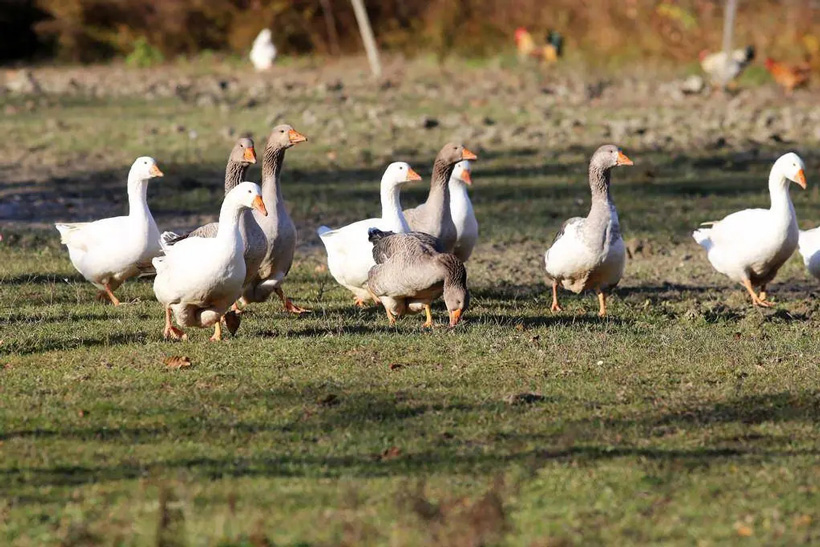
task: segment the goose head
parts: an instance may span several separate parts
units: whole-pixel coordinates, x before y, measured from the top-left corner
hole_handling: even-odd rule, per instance
[[[450,319],[450,327],[455,327],[460,321],[464,312],[468,311],[470,300],[470,295],[467,285],[467,276],[466,269],[463,263],[453,255],[449,254],[443,254],[438,256],[445,269],[443,292],[443,297]]]
[[[437,162],[440,162],[447,166],[453,165],[464,160],[478,160],[477,156],[460,144],[451,143],[447,143],[440,151],[437,157]]]
[[[469,160],[463,160],[456,164],[451,176],[451,180],[461,184],[472,185],[471,172],[471,165]]]
[[[411,167],[410,165],[404,162],[394,162],[387,167],[382,178],[382,186],[391,188],[403,185],[410,182],[421,180],[421,176],[416,173]]]
[[[129,180],[146,181],[152,178],[164,176],[153,157],[144,156],[136,159],[131,168],[129,175]]]
[[[786,181],[790,181],[797,184],[806,190],[807,184],[805,173],[805,166],[802,159],[796,153],[787,153],[779,158],[775,163],[772,169],[773,174],[781,175]]]
[[[254,143],[252,139],[248,138],[240,138],[235,145],[232,150],[229,158],[231,162],[239,163],[246,167],[251,164],[255,164],[257,160],[254,148]]]
[[[267,147],[288,148],[296,144],[307,141],[307,137],[298,132],[291,126],[287,124],[283,124],[275,127],[272,130],[268,140]]]
[[[634,164],[616,145],[609,144],[599,147],[593,155],[590,163],[601,171],[608,170],[617,166],[630,166]]]
[[[254,209],[266,217],[268,214],[262,198],[261,188],[256,184],[252,182],[242,182],[232,189],[224,199],[240,209]]]

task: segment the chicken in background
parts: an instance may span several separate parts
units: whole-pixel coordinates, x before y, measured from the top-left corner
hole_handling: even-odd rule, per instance
[[[728,58],[723,51],[714,53],[710,53],[706,50],[701,51],[699,55],[700,64],[713,86],[725,88],[737,78],[755,57],[755,47],[751,45],[744,48],[736,49],[730,52]]]
[[[519,27],[515,32],[515,40],[518,53],[519,59],[534,58],[549,64],[554,63],[562,56],[563,50],[563,37],[557,32],[550,30],[547,35],[545,45],[537,45],[530,32],[523,27]]]
[[[277,51],[272,39],[272,33],[270,29],[264,28],[259,34],[254,41],[250,54],[250,59],[252,63],[257,71],[265,71],[271,68],[277,55]]]
[[[799,87],[807,83],[810,77],[811,67],[808,62],[798,65],[789,65],[776,61],[771,58],[766,58],[765,63],[765,67],[777,84],[784,88],[787,95],[791,95],[795,88]]]

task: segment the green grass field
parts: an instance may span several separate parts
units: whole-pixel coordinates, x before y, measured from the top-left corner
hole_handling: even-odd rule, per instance
[[[766,178],[773,159],[793,148],[808,162],[809,191],[791,190],[802,228],[820,224],[817,138],[798,116],[820,116],[807,95],[786,102],[765,86],[737,99],[698,97],[669,105],[659,98],[642,107],[627,88],[617,86],[614,96],[586,102],[543,91],[555,78],[513,72],[520,88],[492,68],[412,68],[389,89],[345,80],[343,91],[326,91],[334,76],[298,68],[280,75],[297,83],[254,105],[205,104],[169,97],[1,96],[0,211],[3,217],[0,261],[0,543],[14,545],[332,545],[817,544],[820,540],[820,337],[819,286],[795,255],[770,289],[776,309],[752,309],[742,289],[713,272],[688,233],[700,223],[749,206],[767,206]],[[163,313],[147,279],[130,281],[117,292],[126,304],[117,308],[94,301],[95,290],[74,271],[50,222],[111,216],[124,211],[127,168],[137,155],[153,154],[166,175],[149,188],[149,202],[161,228],[190,228],[218,213],[223,165],[236,134],[251,131],[261,149],[267,128],[286,120],[311,139],[289,151],[282,185],[302,241],[285,290],[310,315],[289,317],[276,302],[251,306],[236,337],[209,344],[209,332],[191,330],[189,342],[170,343],[162,340]],[[424,198],[435,151],[453,137],[479,152],[472,193],[482,238],[467,267],[473,300],[463,325],[449,331],[442,303],[434,309],[441,327],[424,333],[419,316],[405,318],[393,329],[377,308],[360,310],[321,266],[326,256],[313,230],[322,222],[334,226],[378,213],[378,179],[388,161],[408,160],[426,179],[403,195],[406,207]],[[564,313],[550,314],[542,256],[563,218],[587,213],[586,162],[596,146],[614,139],[636,163],[613,173],[613,193],[632,255],[606,320],[598,319],[595,297],[564,294]],[[747,134],[767,112],[779,121],[797,115],[793,134],[806,136],[790,144],[748,141]],[[608,121],[637,118],[649,125],[615,134]],[[170,371],[164,361],[171,356],[189,356],[192,367]],[[423,130],[422,116],[436,117],[440,126]],[[734,121],[708,115],[733,111]],[[701,121],[684,129],[677,119]],[[724,134],[726,146],[711,145]]]

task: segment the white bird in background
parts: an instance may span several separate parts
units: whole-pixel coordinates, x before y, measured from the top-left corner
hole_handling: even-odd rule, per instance
[[[272,40],[272,33],[270,29],[264,28],[259,34],[254,41],[250,54],[250,59],[252,63],[257,71],[264,71],[271,68],[278,52]]]

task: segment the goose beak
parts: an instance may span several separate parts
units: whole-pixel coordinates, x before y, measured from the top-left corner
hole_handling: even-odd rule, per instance
[[[149,171],[150,175],[154,177],[161,177],[165,175],[163,173],[156,164],[155,164],[153,165],[152,165]]]
[[[254,209],[261,213],[263,216],[267,216],[268,214],[267,210],[261,196],[256,196],[253,201],[252,205]]]
[[[248,147],[250,148],[245,149],[243,156],[244,161],[252,163],[256,163],[256,156],[255,151],[253,147]]]
[[[291,144],[295,144],[307,141],[307,137],[296,131],[292,129],[290,129],[288,135]]]
[[[454,327],[459,323],[461,319],[462,311],[461,309],[457,309],[450,312],[449,311],[450,319],[450,327]]]
[[[478,159],[476,155],[472,152],[465,148],[463,148],[462,155],[462,160],[470,160],[474,161]]]
[[[628,158],[623,152],[619,151],[616,165],[621,166],[631,166],[633,165],[633,161]]]
[[[406,181],[410,182],[411,181],[415,181],[422,180],[422,177],[416,172],[411,168],[409,168],[407,174]]]
[[[800,188],[806,189],[807,187],[807,183],[804,170],[800,169],[797,173],[795,178],[795,182],[799,185],[802,187]]]
[[[470,171],[469,171],[465,169],[462,172],[460,179],[468,185],[472,185],[472,181]]]

